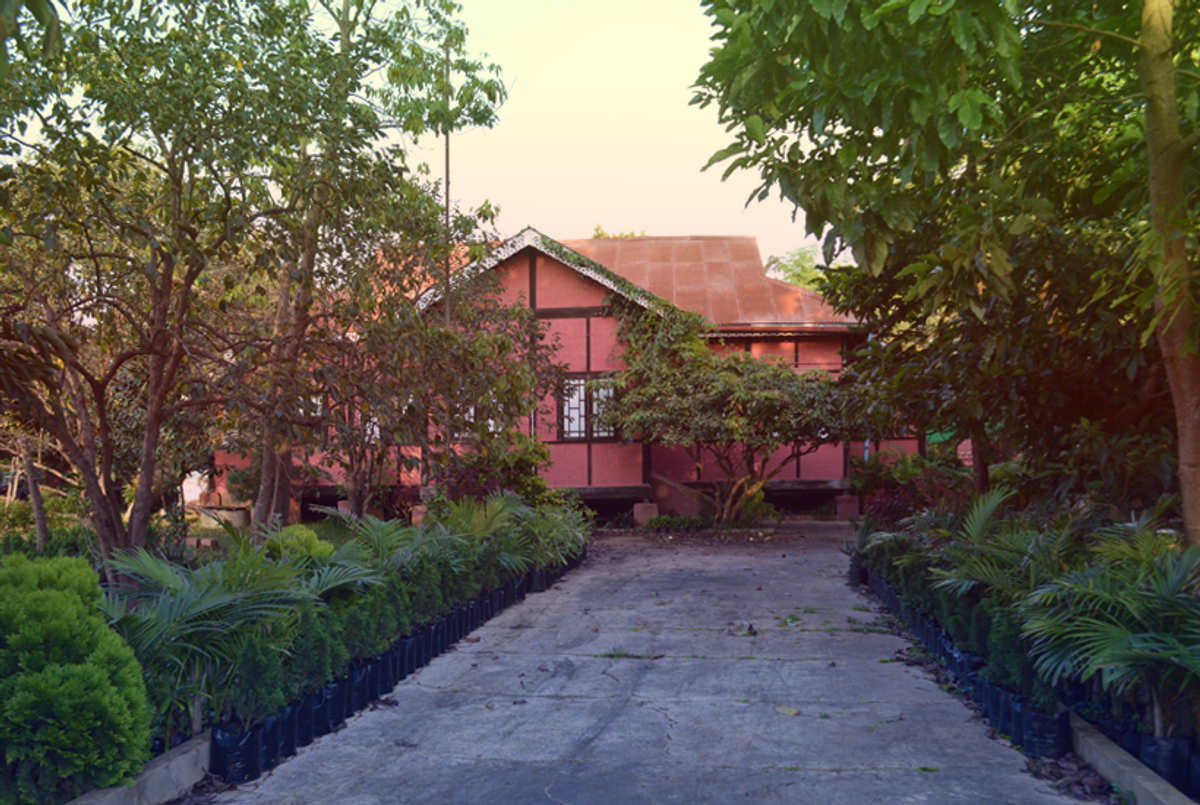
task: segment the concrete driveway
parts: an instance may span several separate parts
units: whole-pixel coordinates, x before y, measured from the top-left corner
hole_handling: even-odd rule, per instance
[[[869,626],[878,618],[866,599],[845,585],[846,559],[837,549],[851,532],[840,524],[812,523],[741,545],[658,545],[627,537],[598,540],[587,563],[546,593],[532,595],[473,634],[479,642],[464,642],[395,688],[396,706],[366,711],[257,782],[217,797],[219,803],[290,805],[404,803],[627,805],[645,803],[900,803],[1026,805],[1073,802],[1024,772],[1022,755],[987,736],[987,730],[959,700],[939,689],[922,671],[890,660],[905,641]]]

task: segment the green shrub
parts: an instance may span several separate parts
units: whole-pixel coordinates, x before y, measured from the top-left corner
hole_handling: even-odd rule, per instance
[[[0,803],[61,803],[94,788],[128,782],[149,756],[149,718],[141,669],[128,645],[108,627],[97,608],[100,598],[98,578],[84,560],[65,558],[29,560],[19,553],[6,557],[0,571],[0,745],[5,749],[0,774]]]
[[[321,539],[312,527],[299,524],[292,524],[269,536],[266,542],[266,549],[269,556],[276,560],[286,554],[320,560],[328,559],[335,551],[334,545]]]
[[[315,692],[331,679],[335,646],[341,642],[339,621],[329,608],[306,604],[299,609],[297,636],[284,663],[286,686],[290,696],[301,696]]]
[[[262,720],[286,704],[285,681],[280,652],[266,641],[256,636],[250,636],[242,644],[236,657],[234,677],[228,703],[242,723],[249,726]]]
[[[764,492],[760,490],[754,494],[743,499],[739,506],[736,516],[735,524],[739,526],[755,526],[768,519],[773,520],[777,523],[782,523],[783,513],[772,504],[766,501]]]

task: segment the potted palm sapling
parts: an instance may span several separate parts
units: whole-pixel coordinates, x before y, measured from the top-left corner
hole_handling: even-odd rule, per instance
[[[1177,788],[1185,785],[1188,743],[1178,716],[1180,704],[1200,691],[1200,547],[1181,548],[1173,532],[1161,532],[1144,523],[1138,527],[1101,531],[1094,564],[1050,582],[1031,596],[1027,632],[1033,639],[1039,668],[1051,675],[1079,673],[1085,680],[1098,675],[1105,689],[1119,693],[1141,688],[1149,698],[1148,732],[1142,736],[1141,760]]]
[[[237,652],[232,682],[225,705],[231,712],[228,718],[213,730],[213,753],[210,772],[227,782],[237,784],[257,779],[263,771],[264,753],[269,762],[274,762],[276,750],[264,749],[264,721],[285,703],[284,680],[279,653],[260,637],[248,634]]]

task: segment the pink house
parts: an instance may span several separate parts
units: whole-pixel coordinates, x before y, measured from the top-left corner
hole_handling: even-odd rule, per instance
[[[504,302],[528,305],[562,343],[557,359],[568,368],[564,399],[546,399],[543,409],[554,413],[534,417],[528,426],[550,449],[553,462],[543,473],[550,487],[572,489],[595,508],[614,512],[641,502],[657,503],[661,512],[698,513],[698,502],[663,482],[663,476],[684,484],[697,482],[696,469],[683,451],[621,439],[594,423],[595,403],[583,384],[623,367],[616,319],[607,313],[606,300],[614,294],[642,303],[654,296],[700,314],[716,325],[713,347],[781,357],[801,373],[818,368],[836,376],[844,366],[840,352],[862,336],[852,332],[853,320],[832,311],[819,294],[767,276],[753,237],[700,236],[599,239],[556,241],[529,227],[496,247],[487,258],[464,268],[459,276],[466,278],[496,272]],[[790,466],[768,483],[767,496],[777,502],[816,504],[848,490],[849,456],[862,455],[863,445],[826,445]],[[906,439],[886,444],[914,453],[917,439]],[[418,473],[403,473],[399,484],[420,484]],[[229,465],[245,462],[225,455]]]
[[[558,357],[569,369],[565,399],[546,401],[555,414],[532,422],[534,431],[550,448],[554,463],[544,473],[551,487],[574,489],[585,501],[612,506],[644,501],[658,503],[662,512],[696,513],[697,502],[665,484],[658,476],[694,483],[696,470],[682,451],[637,442],[624,442],[593,424],[594,402],[584,390],[584,382],[623,367],[616,320],[606,313],[605,300],[616,293],[638,303],[649,294],[706,317],[718,327],[713,337],[727,348],[784,358],[800,373],[819,368],[836,376],[844,366],[840,352],[858,337],[850,331],[854,321],[833,311],[818,294],[767,276],[753,237],[650,237],[556,241],[529,227],[501,245],[487,259],[467,268],[467,273],[498,272],[507,302],[528,304],[563,343]],[[770,497],[829,498],[847,488],[848,458],[852,450],[861,455],[862,446],[828,445],[803,458],[767,485]],[[915,440],[903,440],[902,448],[915,451]]]

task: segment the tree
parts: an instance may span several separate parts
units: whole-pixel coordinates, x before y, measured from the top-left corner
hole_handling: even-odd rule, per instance
[[[593,230],[592,239],[611,239],[615,238],[622,239],[642,237],[647,236],[644,229],[640,233],[635,231],[612,233],[608,232],[598,223]]]
[[[28,145],[19,139],[23,103],[5,101],[7,144],[21,148],[21,162],[7,192],[20,194],[25,202],[6,210],[15,242],[4,267],[25,299],[24,321],[53,327],[88,343],[88,356],[63,363],[36,418],[63,447],[87,489],[103,552],[143,544],[152,508],[153,483],[139,483],[127,524],[123,516],[122,486],[114,475],[109,399],[115,379],[133,362],[144,366],[144,432],[138,450],[138,478],[153,479],[163,424],[177,411],[204,402],[180,389],[203,386],[203,363],[213,357],[203,336],[204,303],[215,299],[205,281],[210,266],[244,259],[248,235],[276,211],[267,170],[281,149],[296,148],[321,121],[325,107],[307,55],[311,43],[302,9],[270,3],[128,4],[99,0],[83,4],[63,35],[68,41],[61,64],[21,63],[3,89],[20,100],[45,92],[46,101],[34,107],[42,125],[40,142]],[[269,263],[272,255],[259,251],[255,256]]]
[[[687,488],[709,506],[717,524],[734,522],[743,502],[757,495],[773,477],[803,456],[825,445],[854,437],[847,391],[819,371],[800,376],[785,363],[739,353],[714,351],[701,335],[706,326],[701,316],[658,303],[648,310],[626,306],[617,307],[621,337],[628,345],[624,355],[626,368],[592,385],[611,394],[598,415],[601,424],[646,442],[685,449],[696,469],[696,481],[707,481],[711,492]]]
[[[767,262],[765,269],[768,274],[778,277],[794,285],[811,290],[817,290],[824,271],[817,266],[818,246],[804,246],[789,252],[782,256],[772,256]]]
[[[1176,13],[1171,0],[1147,0],[1143,4],[901,0],[879,4],[856,0],[708,0],[705,4],[716,23],[718,44],[700,76],[695,102],[715,105],[738,139],[711,161],[730,160],[727,170],[758,169],[762,199],[774,188],[804,211],[809,232],[823,236],[827,262],[841,246],[852,248],[861,270],[877,276],[887,263],[892,244],[952,191],[974,199],[972,225],[953,232],[926,264],[928,271],[919,293],[930,312],[945,293],[980,315],[991,297],[1010,297],[1010,245],[1036,220],[1112,219],[1110,227],[1136,230],[1141,240],[1137,261],[1148,272],[1106,277],[1111,286],[1130,294],[1126,281],[1149,275],[1150,283],[1132,289],[1138,301],[1155,312],[1152,323],[1174,402],[1185,527],[1190,543],[1200,543],[1200,360],[1196,304],[1187,240],[1194,219],[1187,200],[1195,184],[1194,151],[1200,140],[1200,84],[1195,80],[1200,54],[1191,44],[1200,32],[1200,17]]]
[[[28,10],[43,30],[40,44],[44,55],[50,55],[59,45],[60,21],[56,10],[50,0],[15,0],[6,5],[0,12],[0,80],[6,77],[9,68],[8,39],[16,39],[20,47],[26,46],[21,29],[19,17],[22,7]]]
[[[317,283],[321,262],[338,256],[321,232],[335,217],[336,187],[357,183],[381,197],[408,173],[401,150],[379,145],[389,125],[413,135],[453,114],[485,119],[504,93],[498,82],[475,75],[485,69],[459,56],[450,66],[467,77],[449,97],[436,83],[426,36],[439,35],[437,54],[461,53],[463,31],[450,19],[457,6],[441,0],[420,0],[388,11],[368,0],[320,6],[333,17],[340,34],[331,40],[303,1],[127,4],[118,0],[88,0],[64,26],[61,60],[18,59],[0,91],[5,151],[18,160],[5,189],[4,223],[14,242],[0,263],[1,308],[14,313],[16,329],[0,340],[0,382],[4,395],[59,441],[87,488],[103,553],[143,544],[154,503],[154,483],[164,426],[181,411],[221,405],[256,410],[271,425],[304,417],[295,404],[306,385],[292,382],[311,318],[312,295],[337,286]],[[122,492],[129,481],[117,472],[112,396],[116,385],[135,366],[143,379],[135,495],[126,522]],[[267,331],[252,333],[268,358],[249,368],[243,359],[265,354],[223,327],[230,299],[263,298],[273,290]],[[22,139],[31,120],[41,127],[37,142]],[[241,395],[256,370],[260,393]],[[369,76],[390,74],[391,85],[368,84]],[[373,232],[395,220],[375,215]],[[270,458],[282,440],[270,430]],[[376,21],[354,38],[354,24]],[[451,235],[437,240],[448,253]]]
[[[460,7],[450,0],[411,0],[392,5],[376,0],[352,0],[340,3],[317,0],[324,15],[320,23],[337,31],[336,37],[323,48],[322,58],[331,68],[326,102],[338,108],[337,124],[314,131],[312,141],[292,155],[295,171],[284,179],[297,202],[296,214],[283,222],[292,249],[286,270],[277,277],[269,362],[277,371],[265,391],[261,478],[252,521],[261,525],[276,517],[287,523],[291,500],[291,470],[297,403],[305,399],[287,374],[304,353],[322,259],[330,259],[328,240],[338,238],[336,195],[339,182],[357,185],[359,199],[375,205],[377,214],[371,219],[374,231],[398,210],[388,194],[394,180],[387,168],[403,168],[403,151],[391,148],[382,162],[363,165],[364,147],[393,131],[415,137],[429,131],[443,136],[468,125],[492,125],[505,94],[496,68],[468,59],[465,54],[466,29],[453,17]],[[454,215],[446,206],[444,227],[434,235],[425,224],[418,228],[429,235],[418,251],[423,255],[433,251],[448,280],[452,254],[491,213],[485,204],[478,221],[470,215]],[[415,210],[434,211],[419,202],[398,213],[401,217]],[[401,258],[396,265],[416,269],[413,259]],[[383,180],[373,187],[360,186],[368,179]],[[399,201],[411,201],[411,194],[399,193]]]
[[[1129,238],[1093,228],[1069,230],[1036,225],[1009,246],[1011,292],[1007,299],[992,297],[980,314],[947,295],[930,314],[919,291],[930,273],[921,258],[935,250],[963,211],[948,203],[942,212],[922,220],[910,234],[896,238],[891,258],[876,277],[850,266],[828,271],[823,287],[827,301],[841,312],[853,313],[873,335],[854,350],[846,373],[857,380],[872,417],[885,422],[896,417],[916,428],[955,432],[972,443],[977,492],[986,492],[995,435],[1038,467],[1093,446],[1078,439],[1080,421],[1099,423],[1109,435],[1136,431],[1149,443],[1171,419],[1161,362],[1138,338],[1151,313],[1113,304],[1095,293],[1093,273],[1120,271],[1133,250]]]

